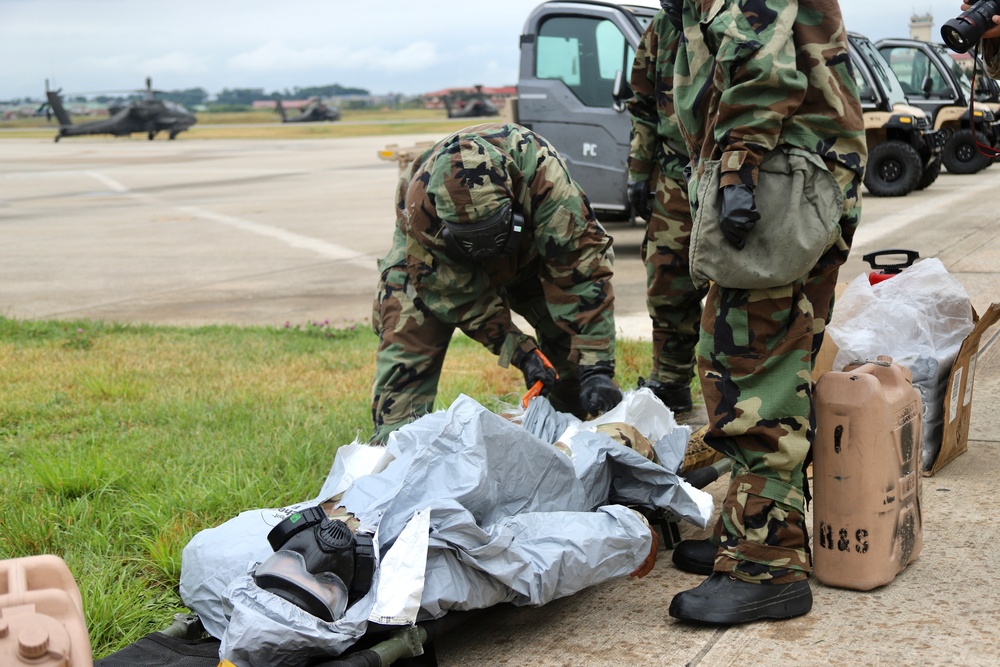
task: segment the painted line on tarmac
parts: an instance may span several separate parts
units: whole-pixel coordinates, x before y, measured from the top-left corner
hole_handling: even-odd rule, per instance
[[[160,206],[169,207],[193,217],[226,225],[239,230],[279,241],[291,248],[310,251],[327,258],[362,268],[377,271],[377,263],[372,256],[342,246],[273,226],[255,222],[193,206],[178,206],[166,200],[146,194],[131,191],[128,187],[103,173],[94,171],[83,172],[98,181],[113,191],[121,193],[135,199],[154,203]]]
[[[113,191],[124,193],[130,193],[130,190],[125,185],[106,175],[99,172],[91,171],[86,171],[85,174],[99,181]]]
[[[240,230],[281,241],[291,248],[311,251],[322,256],[372,270],[378,269],[376,263],[371,256],[325,241],[268,225],[257,223],[191,206],[174,207],[179,211],[195,217],[227,225]]]
[[[904,228],[921,219],[935,215],[952,214],[957,210],[963,210],[962,204],[978,193],[996,189],[996,182],[988,181],[976,187],[961,187],[951,194],[934,199],[932,205],[925,202],[907,207],[903,210],[881,218],[875,223],[866,225],[864,221],[864,205],[862,201],[862,219],[852,243],[852,247],[857,248],[871,244]]]

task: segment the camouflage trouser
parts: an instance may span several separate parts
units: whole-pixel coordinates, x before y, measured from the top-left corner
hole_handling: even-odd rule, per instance
[[[690,383],[694,374],[695,350],[699,336],[698,326],[702,309],[701,301],[707,289],[696,289],[690,279],[688,258],[692,225],[686,183],[661,175],[655,182],[655,200],[641,249],[647,275],[647,306],[652,322],[652,367],[649,378],[657,381]]]
[[[710,423],[705,442],[733,460],[733,473],[715,533],[722,541],[714,569],[748,581],[790,582],[805,579],[811,568],[804,504],[804,465],[815,434],[811,373],[833,305],[834,290],[839,269],[846,260],[860,216],[860,179],[851,171],[838,167],[833,172],[845,193],[844,215],[841,219],[841,236],[806,277],[790,285],[764,290],[741,290],[711,286],[702,323],[703,330],[698,348],[699,371]]]
[[[373,443],[383,443],[390,432],[432,411],[448,346],[455,327],[436,318],[421,300],[403,268],[393,267],[383,272],[373,307],[372,326],[380,338],[372,393]],[[506,299],[512,310],[523,316],[534,329],[539,347],[556,368],[561,378],[549,398],[557,409],[582,415],[583,411],[579,403],[579,381],[575,364],[570,363],[571,336],[556,325],[549,313],[537,272],[529,269],[523,273],[529,277],[505,287]]]

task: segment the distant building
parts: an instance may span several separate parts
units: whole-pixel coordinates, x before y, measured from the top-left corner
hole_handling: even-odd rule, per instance
[[[934,23],[932,14],[931,13],[920,15],[915,14],[911,16],[910,23],[910,38],[916,40],[927,42],[938,41],[932,39]]]
[[[445,109],[445,98],[460,100],[475,94],[477,90],[476,86],[449,88],[422,94],[424,107],[430,109]],[[502,87],[481,87],[481,93],[489,99],[503,112],[510,99],[517,96],[517,86],[506,86]],[[462,108],[460,103],[457,108]]]
[[[975,63],[970,53],[954,53],[949,51],[949,54],[956,63],[968,76],[972,76]],[[983,75],[981,71],[979,75]]]

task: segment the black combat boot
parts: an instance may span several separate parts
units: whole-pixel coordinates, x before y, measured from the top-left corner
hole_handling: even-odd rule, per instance
[[[654,394],[661,401],[676,415],[690,411],[693,407],[690,384],[679,382],[661,382],[650,379],[644,379],[640,377],[638,383],[638,387],[648,387]]]
[[[812,601],[811,589],[807,579],[787,584],[748,583],[738,579],[726,573],[714,572],[698,587],[676,594],[669,607],[669,615],[680,620],[716,625],[732,625],[767,619],[785,619],[803,615],[811,611]]]
[[[705,575],[712,574],[716,555],[718,551],[718,543],[709,538],[697,540],[691,539],[678,542],[672,552],[672,561],[678,569],[691,573]]]

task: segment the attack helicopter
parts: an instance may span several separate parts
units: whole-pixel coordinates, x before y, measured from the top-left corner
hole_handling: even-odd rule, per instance
[[[195,115],[179,104],[156,97],[159,92],[151,88],[151,79],[147,76],[145,89],[140,91],[143,95],[141,99],[110,106],[108,119],[78,124],[74,124],[62,103],[61,90],[50,91],[46,82],[46,104],[60,123],[59,132],[54,139],[57,143],[61,137],[106,134],[117,136],[127,136],[133,133],[146,133],[149,140],[153,140],[158,132],[167,132],[171,141],[181,132],[188,129],[196,123]]]
[[[500,111],[494,103],[483,93],[482,85],[476,85],[474,93],[465,101],[464,105],[459,108],[455,108],[455,100],[449,95],[444,95],[443,100],[449,118],[477,117],[488,117],[500,115]]]
[[[323,102],[319,97],[311,98],[296,116],[288,116],[284,108],[280,99],[276,99],[276,113],[280,114],[283,123],[306,122],[337,121],[341,119],[341,113],[338,108],[329,106]]]

